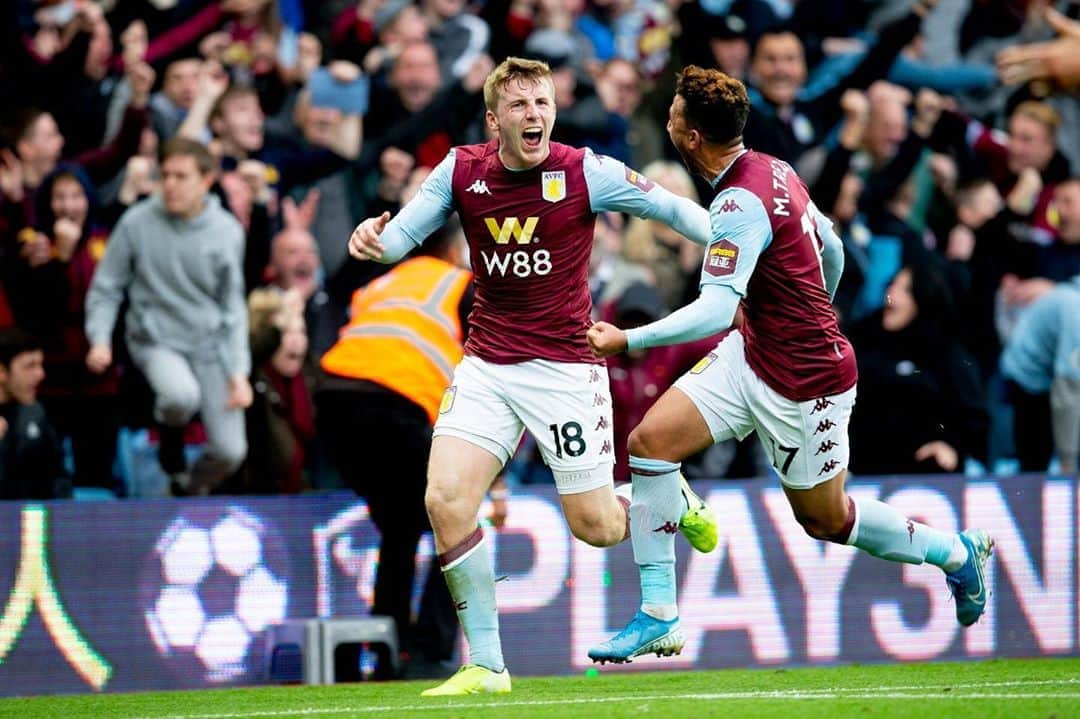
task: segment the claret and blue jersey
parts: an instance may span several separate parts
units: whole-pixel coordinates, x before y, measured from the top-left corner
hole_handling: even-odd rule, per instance
[[[596,213],[612,210],[666,223],[699,244],[707,244],[711,236],[707,212],[693,201],[673,195],[615,159],[553,142],[549,157],[537,167],[519,171],[507,169],[499,158],[496,140],[486,144],[456,147],[430,174],[417,196],[386,226],[381,239],[387,251],[383,261],[392,261],[419,244],[457,210],[466,234],[475,276],[476,292],[466,353],[500,365],[544,358],[551,361],[602,363],[591,354],[584,336],[592,321],[588,277]]]
[[[842,246],[828,219],[813,204],[804,185],[789,164],[774,157],[748,150],[739,156],[715,182],[718,192],[709,209],[713,237],[702,270],[701,285],[725,284],[742,297],[747,360],[755,373],[780,394],[797,401],[842,393],[856,384],[856,367],[853,349],[840,331],[831,300],[842,271]]]
[[[712,183],[718,191],[709,209],[711,237],[701,271],[701,295],[696,301],[660,321],[627,332],[630,348],[649,347],[698,339],[728,328],[740,304],[745,315],[741,330],[745,340],[747,361],[758,376],[782,396],[798,401],[842,393],[856,384],[856,365],[852,348],[841,332],[830,300],[842,271],[843,249],[828,220],[810,201],[806,187],[787,163],[768,155],[745,150]]]

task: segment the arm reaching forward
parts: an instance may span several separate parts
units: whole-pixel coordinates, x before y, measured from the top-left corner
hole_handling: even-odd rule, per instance
[[[690,199],[673,194],[636,171],[609,157],[586,152],[584,163],[585,178],[588,186],[591,207],[594,212],[613,211],[623,212],[646,219],[657,220],[666,224],[696,244],[707,245],[711,239],[708,211]]]
[[[388,212],[384,212],[381,216],[364,220],[354,230],[348,242],[349,254],[357,260],[373,260],[385,264],[395,263],[413,249],[417,247],[446,221],[452,210],[452,184],[455,154],[452,149],[423,182],[415,197],[407,203],[392,220]]]

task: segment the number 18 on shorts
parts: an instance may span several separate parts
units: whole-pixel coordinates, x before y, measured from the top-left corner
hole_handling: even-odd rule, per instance
[[[552,470],[559,493],[568,494],[584,492],[611,483],[614,458],[611,400],[606,366],[585,363],[565,363],[537,360],[505,365],[486,362],[475,357],[465,357],[457,367],[453,384],[444,396],[434,434],[456,436],[490,451],[505,464],[514,453],[525,429],[532,435],[545,461]]]

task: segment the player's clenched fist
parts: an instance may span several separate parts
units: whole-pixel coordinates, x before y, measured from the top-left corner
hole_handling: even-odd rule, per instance
[[[587,339],[594,356],[601,358],[607,357],[623,351],[627,348],[627,337],[625,331],[607,322],[597,322],[587,331]]]
[[[385,248],[379,240],[380,236],[390,219],[390,212],[384,212],[378,217],[366,219],[357,226],[350,237],[348,245],[349,252],[352,257],[359,260],[379,260]]]

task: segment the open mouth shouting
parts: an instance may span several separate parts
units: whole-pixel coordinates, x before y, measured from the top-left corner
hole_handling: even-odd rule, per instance
[[[522,136],[523,144],[526,149],[531,150],[539,149],[542,143],[544,134],[542,128],[528,128],[523,131]]]

